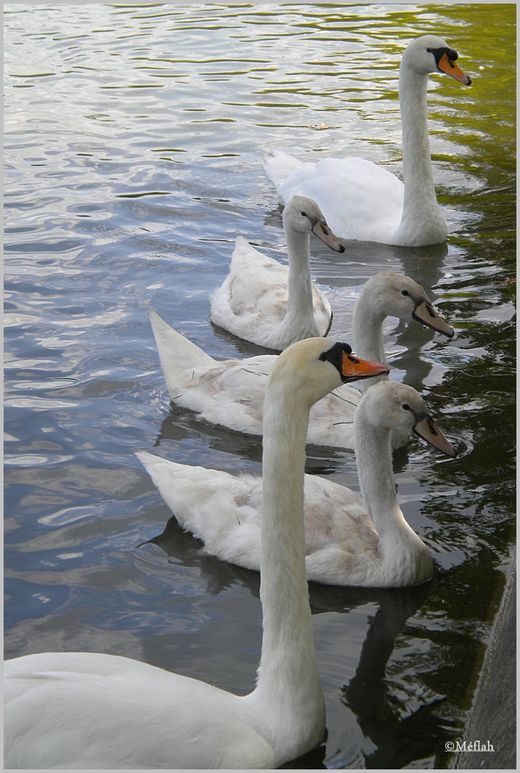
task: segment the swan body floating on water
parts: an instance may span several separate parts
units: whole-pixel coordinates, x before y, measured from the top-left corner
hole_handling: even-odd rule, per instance
[[[269,374],[276,360],[276,355],[265,354],[247,358],[217,361],[168,325],[152,310],[150,317],[162,368],[172,401],[182,407],[195,411],[201,419],[245,433],[259,435],[262,431],[264,393]],[[366,282],[355,306],[353,321],[353,335],[356,354],[368,360],[385,361],[383,342],[383,323],[386,316],[395,316],[404,321],[414,320],[448,337],[453,337],[453,330],[435,310],[422,288],[413,280],[403,275],[391,272],[380,272]],[[344,385],[313,405],[311,411],[307,439],[309,443],[347,448],[354,448],[353,419],[362,394],[354,387]],[[405,441],[394,432],[395,445]],[[368,385],[378,380],[371,378],[364,382]]]
[[[426,108],[428,77],[430,73],[441,72],[468,86],[472,81],[460,68],[456,62],[458,55],[443,39],[432,35],[425,35],[412,41],[403,53],[399,76],[399,89],[403,142],[403,182],[381,166],[357,157],[325,158],[314,163],[297,161],[294,157],[280,151],[268,150],[264,156],[264,167],[267,175],[273,183],[283,204],[295,194],[309,196],[318,203],[334,233],[341,238],[407,246],[417,246],[441,243],[447,238],[447,224],[436,197],[431,163]]]
[[[334,251],[343,252],[344,248],[330,231],[317,205],[307,197],[293,196],[282,213],[288,252],[288,268],[259,252],[242,237],[237,238],[228,275],[212,296],[210,310],[210,317],[212,322],[239,337],[264,347],[281,351],[295,341],[310,337],[327,336],[332,320],[332,311],[326,296],[311,281],[309,262],[310,252],[310,237],[311,231]]]
[[[138,661],[109,654],[81,652],[33,654],[6,661],[4,673],[5,714],[4,747],[6,768],[196,768],[274,768],[306,752],[324,740],[325,710],[316,662],[305,568],[305,546],[303,528],[303,489],[306,427],[311,404],[342,383],[368,371],[378,373],[384,365],[366,363],[351,355],[350,346],[318,338],[299,342],[280,355],[272,372],[266,392],[263,450],[264,503],[261,542],[261,596],[263,619],[263,641],[256,688],[246,696],[238,696],[207,683],[170,672]]]
[[[433,562],[427,547],[406,521],[399,506],[392,472],[391,433],[396,430],[407,437],[413,431],[447,455],[454,456],[455,452],[428,414],[423,400],[412,387],[398,383],[386,382],[371,387],[361,401],[355,416],[356,449],[361,495],[327,479],[306,474],[304,500],[307,579],[326,584],[383,587],[397,587],[421,583],[433,577]],[[262,506],[262,479],[249,474],[236,476],[225,472],[175,463],[146,452],[137,452],[138,457],[181,526],[204,542],[206,552],[221,559],[257,571],[260,566]]]

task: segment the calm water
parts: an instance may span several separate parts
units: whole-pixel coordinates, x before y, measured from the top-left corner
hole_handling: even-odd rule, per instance
[[[284,248],[280,212],[259,160],[263,145],[290,149],[302,158],[357,153],[400,171],[401,156],[397,85],[399,57],[407,40],[428,31],[443,36],[459,51],[461,66],[475,77],[470,89],[441,77],[431,77],[429,108],[432,152],[439,200],[448,208],[449,245],[419,250],[351,243],[342,257],[313,240],[312,274],[330,296],[335,312],[333,335],[348,337],[352,307],[362,283],[378,269],[404,270],[430,290],[457,333],[450,343],[422,329],[387,323],[387,340],[395,377],[421,390],[461,455],[448,461],[416,440],[394,457],[402,509],[436,556],[437,576],[428,586],[404,592],[310,587],[319,663],[327,704],[328,743],[300,763],[302,767],[444,767],[446,739],[462,735],[513,543],[515,160],[515,14],[513,5],[415,6],[224,3],[157,5],[7,6],[6,11],[6,473],[6,656],[49,650],[93,650],[127,655],[244,693],[253,687],[261,634],[258,576],[204,556],[200,543],[179,529],[132,452],[146,448],[173,460],[230,470],[260,471],[261,446],[257,440],[196,421],[189,412],[170,408],[147,316],[150,306],[215,357],[256,352],[208,324],[208,293],[225,277],[235,235],[242,233],[276,257]],[[357,489],[354,458],[350,452],[310,447],[307,469]]]

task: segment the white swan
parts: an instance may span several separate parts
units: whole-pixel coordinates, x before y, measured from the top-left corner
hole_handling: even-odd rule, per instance
[[[407,523],[399,507],[392,471],[391,433],[396,431],[408,437],[412,430],[444,453],[454,457],[454,450],[429,416],[423,400],[411,386],[386,381],[371,388],[363,398],[356,413],[356,456],[362,496],[329,480],[313,475],[305,475],[305,526],[307,579],[326,584],[386,587],[412,585],[431,579],[433,563],[427,547]],[[257,571],[260,565],[262,504],[262,480],[250,474],[235,476],[225,472],[174,463],[145,452],[137,452],[138,457],[180,524],[204,542],[206,552],[221,559]]]
[[[323,740],[325,728],[324,702],[316,664],[305,569],[305,547],[303,529],[303,488],[306,428],[310,406],[329,391],[354,376],[359,365],[348,346],[323,339],[307,339],[287,349],[275,363],[266,393],[263,464],[264,506],[261,541],[261,592],[263,623],[262,649],[256,688],[247,696],[238,696],[201,681],[181,676],[136,660],[100,653],[49,653],[29,655],[5,662],[4,678],[5,708],[4,763],[7,768],[196,768],[274,768],[314,747]]]
[[[210,306],[210,317],[212,322],[239,337],[264,347],[281,351],[295,341],[310,337],[326,336],[331,326],[332,312],[327,298],[311,281],[309,264],[310,248],[310,237],[311,231],[334,251],[343,252],[344,248],[330,231],[317,205],[311,199],[296,195],[289,200],[283,214],[283,221],[287,244],[288,268],[259,252],[242,237],[237,238],[228,275],[213,295]]]
[[[471,79],[456,65],[457,53],[441,38],[427,34],[412,41],[405,50],[400,66],[399,87],[403,140],[403,182],[382,167],[359,157],[326,158],[315,163],[303,163],[284,153],[277,151],[267,151],[264,158],[265,172],[273,183],[283,203],[296,194],[309,196],[318,203],[334,233],[341,238],[408,246],[418,246],[443,242],[447,235],[446,222],[436,198],[430,155],[426,106],[428,77],[429,73],[441,72],[469,86]]]
[[[248,358],[217,361],[165,323],[153,310],[150,317],[162,368],[172,401],[182,407],[195,411],[201,419],[245,433],[260,435],[262,430],[264,391],[268,376],[276,360],[276,355],[266,354]],[[356,303],[353,320],[354,351],[364,359],[384,362],[383,322],[386,315],[396,316],[405,321],[415,320],[451,338],[453,330],[435,311],[423,289],[409,277],[391,272],[380,272],[365,284]],[[353,418],[362,394],[356,389],[345,384],[315,404],[311,410],[307,442],[315,444],[354,448]],[[376,379],[370,378],[366,384],[373,383]]]

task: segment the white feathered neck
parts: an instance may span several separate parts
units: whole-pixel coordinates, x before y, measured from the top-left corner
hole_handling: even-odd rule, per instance
[[[263,507],[261,541],[261,597],[263,612],[263,630],[262,653],[256,690],[246,699],[261,708],[263,731],[275,749],[281,744],[287,753],[287,744],[292,744],[296,755],[304,738],[312,738],[317,745],[323,738],[325,723],[324,699],[317,669],[306,576],[303,510],[305,443],[310,406],[295,398],[293,390],[271,381],[266,393],[264,413],[263,484]],[[287,758],[293,756],[289,750]]]
[[[410,583],[410,576],[415,577],[414,583],[431,578],[433,562],[426,546],[419,537],[408,524],[399,506],[392,466],[391,430],[370,420],[368,394],[361,402],[356,412],[354,423],[356,458],[360,489],[369,514],[379,536],[379,543],[377,559],[372,568],[373,573],[371,584],[385,585],[389,576],[394,578],[394,585],[398,585],[401,574]]]
[[[286,316],[273,335],[280,341],[285,337],[288,343],[303,338],[317,337],[321,335],[316,324],[314,312],[310,268],[310,233],[298,231],[286,223],[285,231],[287,244],[288,266],[288,296]]]
[[[409,65],[405,56],[400,64],[399,83],[399,90],[402,131],[404,195],[402,218],[392,243],[431,243],[444,241],[447,234],[447,225],[437,202],[432,169],[427,114],[428,73],[420,73]]]

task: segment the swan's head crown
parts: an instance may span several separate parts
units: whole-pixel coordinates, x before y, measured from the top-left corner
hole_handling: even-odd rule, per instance
[[[291,197],[284,209],[283,216],[284,228],[301,233],[310,233],[311,231],[322,241],[333,250],[337,252],[343,252],[344,248],[332,232],[328,226],[324,216],[316,202],[305,196],[296,195]]]
[[[384,316],[394,316],[405,322],[414,319],[420,323],[450,338],[454,335],[454,331],[436,311],[424,290],[420,285],[408,276],[395,272],[379,272],[368,280],[365,284],[362,292],[363,302],[368,304],[373,310]]]
[[[467,85],[471,84],[471,78],[464,73],[456,63],[458,56],[457,51],[451,48],[443,38],[433,35],[424,35],[412,41],[405,50],[403,57],[403,66],[408,67],[421,74],[425,75],[436,72],[442,72]]]
[[[268,388],[271,390],[282,387],[289,395],[304,398],[311,405],[329,392],[344,383],[389,373],[387,364],[364,360],[357,357],[349,344],[317,337],[302,340],[291,345],[280,354],[272,371]]]
[[[379,427],[388,430],[395,430],[411,434],[412,431],[447,455],[454,457],[456,452],[432,419],[423,399],[413,387],[404,384],[387,381],[372,386],[365,394],[358,408],[359,416],[355,421],[363,419],[375,427]]]

